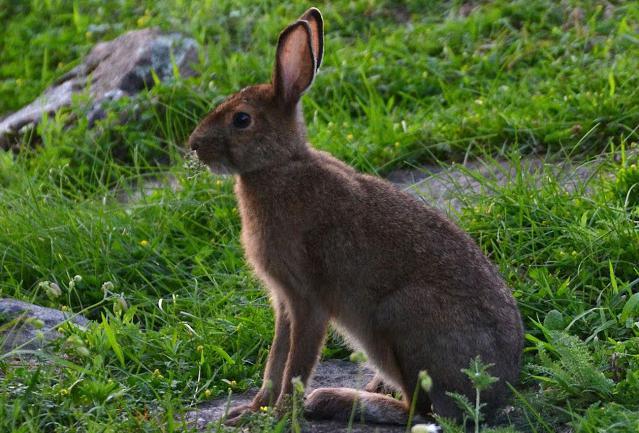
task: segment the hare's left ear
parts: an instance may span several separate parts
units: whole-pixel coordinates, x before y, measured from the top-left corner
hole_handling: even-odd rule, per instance
[[[299,20],[288,27],[281,33],[277,47],[275,68],[273,75],[273,83],[275,95],[285,107],[294,108],[304,92],[310,87],[316,72],[316,66],[312,46],[311,28],[308,22],[304,20]]]
[[[319,70],[323,56],[323,19],[321,13],[318,9],[313,7],[306,11],[298,20],[303,20],[308,22],[311,28],[312,44],[316,67],[316,71]]]

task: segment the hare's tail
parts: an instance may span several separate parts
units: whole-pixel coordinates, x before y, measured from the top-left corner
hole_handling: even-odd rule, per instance
[[[348,388],[319,388],[310,393],[305,402],[305,415],[311,419],[327,419],[347,421],[353,417],[353,421],[357,423],[362,422],[374,424],[389,424],[406,425],[409,420],[409,411],[406,403],[385,395]],[[412,418],[414,422],[424,422],[423,416],[416,416]]]

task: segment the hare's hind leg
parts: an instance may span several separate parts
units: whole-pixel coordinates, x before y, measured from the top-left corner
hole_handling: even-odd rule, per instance
[[[362,420],[367,423],[388,424],[394,424],[405,425],[408,421],[408,408],[404,402],[385,395],[347,388],[320,388],[311,392],[305,400],[305,415],[310,419],[329,419],[347,421],[353,416],[355,421]]]

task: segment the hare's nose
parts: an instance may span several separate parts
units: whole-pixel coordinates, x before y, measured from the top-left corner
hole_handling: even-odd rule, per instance
[[[189,139],[189,147],[194,151],[199,149],[201,145],[201,139],[198,137],[191,136]]]

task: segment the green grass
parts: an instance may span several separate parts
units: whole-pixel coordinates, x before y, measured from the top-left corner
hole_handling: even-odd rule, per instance
[[[634,2],[621,2],[616,6],[590,1],[552,2],[548,0],[522,0],[484,3],[468,16],[461,15],[461,2],[422,1],[390,2],[361,0],[322,5],[327,24],[326,61],[306,104],[311,133],[318,145],[367,171],[385,171],[402,164],[442,158],[459,158],[470,153],[514,147],[523,151],[566,150],[576,153],[599,151],[607,145],[607,138],[632,131],[639,117],[637,106],[639,44],[636,29],[639,18],[639,6]],[[171,2],[124,2],[120,8],[110,8],[97,1],[33,1],[29,4],[5,3],[4,22],[0,84],[0,113],[16,108],[29,101],[54,79],[71,68],[97,39],[109,38],[142,25],[183,31],[201,43],[201,76],[185,84],[209,102],[251,83],[269,80],[276,37],[285,24],[307,6],[300,2],[265,2],[249,7],[233,1],[182,1],[179,7]],[[191,127],[207,104],[194,108],[187,103],[192,96],[186,93],[176,97],[186,110],[171,111],[169,118],[184,117]],[[153,138],[167,139],[162,132]]]
[[[269,80],[277,33],[308,6],[302,2],[266,2],[253,7],[237,1],[118,2],[48,0],[24,2],[0,1],[0,116],[21,107],[79,61],[95,42],[141,27],[153,26],[185,32],[201,44],[200,76],[186,79],[180,77],[113,106],[111,115],[91,131],[83,120],[65,129],[66,117],[84,112],[83,100],[37,127],[43,144],[16,155],[0,151],[0,294],[82,313],[96,321],[86,332],[72,327],[37,363],[20,363],[13,352],[0,358],[0,432],[182,431],[181,416],[198,402],[257,385],[273,331],[267,299],[245,264],[238,239],[240,226],[231,181],[192,171],[184,166],[182,146],[198,119],[225,95],[251,83]],[[531,152],[546,153],[579,166],[597,157],[600,169],[572,190],[562,186],[551,163],[536,177],[521,168],[509,186],[499,186],[480,178],[486,194],[459,197],[463,205],[458,219],[497,264],[513,288],[523,314],[527,331],[525,366],[510,416],[511,432],[554,432],[570,427],[577,432],[636,432],[639,424],[639,296],[637,292],[639,253],[639,172],[637,168],[639,61],[639,7],[636,2],[564,1],[541,0],[480,2],[468,15],[461,1],[339,1],[319,6],[326,15],[326,63],[304,102],[312,143],[364,171],[384,174],[395,168],[488,155],[517,162]],[[267,414],[254,420],[252,431],[278,431],[278,424]],[[117,120],[135,103],[147,108],[125,125]],[[348,352],[337,339],[331,339],[324,356],[343,356]],[[47,293],[45,280],[61,286],[60,297]],[[145,181],[159,181],[157,190],[144,194]],[[135,194],[140,198],[122,201],[123,196]]]
[[[493,195],[482,196],[462,210],[462,224],[480,243],[506,276],[513,288],[526,322],[527,336],[525,386],[520,402],[526,419],[537,413],[551,426],[570,422],[577,431],[631,431],[637,428],[639,404],[639,295],[636,290],[638,279],[639,234],[637,230],[638,202],[629,199],[639,178],[635,155],[631,161],[614,162],[612,157],[596,164],[595,175],[571,190],[558,181],[556,166],[546,165],[538,178],[529,176],[521,168],[509,186],[495,189]],[[619,424],[607,430],[599,430],[601,417],[619,417]],[[491,188],[490,182],[485,181],[484,187]]]

